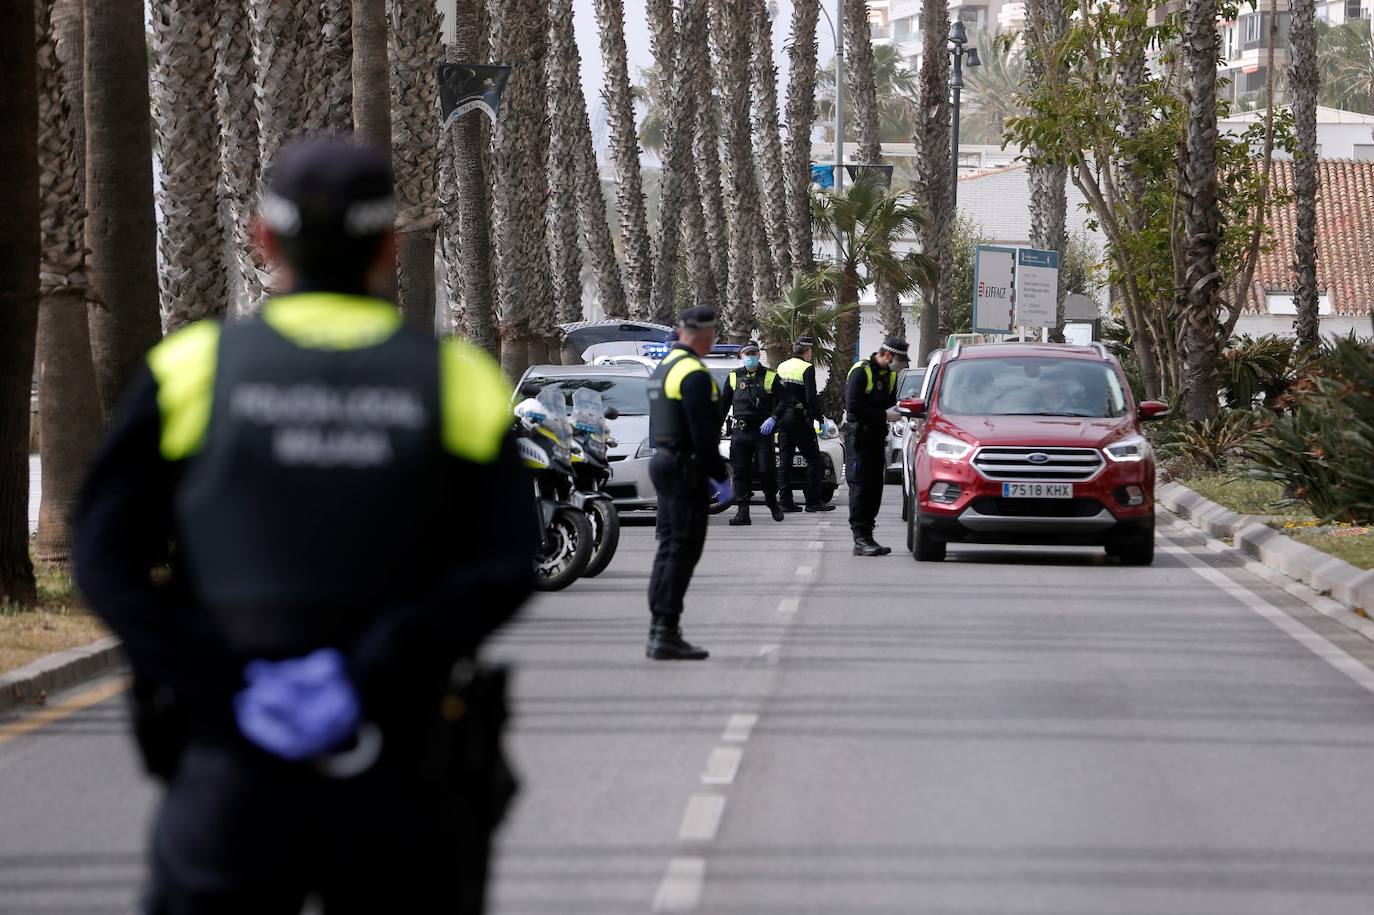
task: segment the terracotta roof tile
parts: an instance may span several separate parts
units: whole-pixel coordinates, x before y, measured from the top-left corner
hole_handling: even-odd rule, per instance
[[[1319,160],[1318,165],[1319,189],[1317,207],[1318,292],[1327,292],[1333,312],[1340,315],[1369,315],[1374,308],[1374,163],[1343,160]],[[1296,204],[1291,202],[1272,213],[1272,250],[1262,256],[1256,275],[1256,288],[1248,310],[1265,312],[1263,293],[1292,292],[1294,285],[1294,244]],[[1291,192],[1293,177],[1292,161],[1274,162],[1275,187],[1285,194]]]

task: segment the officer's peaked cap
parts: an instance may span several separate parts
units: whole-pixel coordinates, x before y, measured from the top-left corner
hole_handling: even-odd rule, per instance
[[[893,354],[899,357],[907,358],[909,353],[909,346],[907,341],[903,337],[897,336],[887,336],[881,345],[880,349]]]
[[[375,148],[338,137],[305,139],[285,146],[272,163],[260,209],[263,220],[271,231],[284,238],[327,236],[362,239],[380,237],[394,225],[396,211],[393,172],[389,158]]]
[[[759,354],[761,350],[758,343],[751,341],[741,347],[740,352],[741,355],[748,355]]]
[[[716,326],[717,318],[717,313],[715,309],[703,306],[686,309],[682,314],[680,322],[683,327],[690,329],[712,328]]]
[[[814,340],[809,336],[801,336],[794,342],[794,352],[799,354],[814,347]]]

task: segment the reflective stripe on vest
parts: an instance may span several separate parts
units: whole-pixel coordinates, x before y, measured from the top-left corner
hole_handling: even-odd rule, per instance
[[[767,393],[772,393],[777,377],[777,373],[770,370],[765,372],[763,386],[763,390]],[[738,386],[738,378],[737,371],[731,371],[728,377],[728,382],[731,388],[734,389]]]
[[[221,326],[218,322],[204,320],[170,335],[148,352],[148,364],[158,387],[157,398],[162,421],[160,451],[166,461],[188,459],[202,449],[210,418]],[[485,352],[463,341],[447,340],[440,344],[441,439],[446,451],[477,464],[495,461],[510,423],[510,389],[497,364]],[[403,319],[393,305],[377,299],[328,293],[312,293],[278,297],[264,307],[262,319],[286,339],[303,348],[322,350],[361,349],[384,341],[403,327]]]
[[[688,376],[697,372],[709,372],[697,357],[685,358],[690,354],[686,350],[674,349],[663,361],[672,365],[664,378],[663,385],[664,395],[670,400],[680,401],[682,397],[682,385]],[[718,401],[719,393],[712,378],[711,397],[713,402]],[[673,354],[679,354],[676,359]]]
[[[853,365],[850,370],[847,377],[852,376],[854,372],[861,368],[863,369],[866,375],[866,382],[865,393],[871,394],[874,388],[874,377],[871,365],[868,360],[861,360]]]

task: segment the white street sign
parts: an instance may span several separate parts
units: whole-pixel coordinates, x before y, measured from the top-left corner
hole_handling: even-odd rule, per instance
[[[1016,249],[991,246],[977,246],[975,253],[974,276],[974,331],[981,333],[1005,334],[1011,331],[1013,324],[1013,297],[1016,255]]]
[[[1049,328],[1057,326],[1059,256],[1057,252],[1023,248],[1017,250],[1016,287],[1016,324],[1023,327]]]

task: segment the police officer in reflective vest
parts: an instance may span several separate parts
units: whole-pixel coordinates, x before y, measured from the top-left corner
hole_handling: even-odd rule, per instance
[[[908,343],[900,337],[887,337],[877,352],[852,366],[846,381],[845,396],[850,525],[854,540],[854,556],[882,556],[891,552],[890,548],[879,545],[874,539],[874,529],[881,502],[886,470],[886,447],[888,424],[901,418],[896,410],[895,365],[907,362]]]
[[[794,356],[780,365],[777,371],[781,384],[778,428],[779,436],[778,475],[781,507],[786,512],[797,512],[803,510],[795,503],[790,477],[794,453],[800,453],[806,461],[805,508],[806,512],[826,512],[835,510],[835,506],[821,501],[823,471],[815,424],[824,421],[818,398],[813,361],[814,343],[809,337],[801,337],[794,346]],[[773,428],[768,424],[765,431],[771,435]]]
[[[456,663],[511,617],[531,589],[537,527],[530,511],[529,485],[511,434],[510,390],[493,359],[463,342],[435,340],[431,330],[405,323],[394,305],[370,293],[390,286],[395,269],[394,202],[389,156],[349,142],[320,139],[285,148],[274,163],[258,219],[257,236],[288,293],[268,300],[259,317],[231,323],[204,321],[175,332],[151,350],[95,463],[78,515],[75,575],[90,604],[124,642],[140,693],[163,711],[139,737],[150,770],[168,783],[152,836],[148,913],[297,912],[311,895],[330,913],[468,911],[476,890],[454,878],[464,836],[454,756],[435,750],[454,732],[443,713]]]
[[[719,454],[719,393],[711,374],[699,358],[710,352],[716,342],[716,313],[712,308],[696,307],[683,312],[675,343],[649,380],[650,426],[655,449],[649,472],[657,493],[656,551],[648,592],[651,626],[646,655],[654,660],[702,660],[709,652],[684,640],[680,624],[686,593],[705,544],[711,494],[728,504],[733,498],[727,467]]]
[[[721,412],[728,415],[732,481],[736,495],[737,514],[728,522],[733,526],[749,525],[753,473],[757,468],[763,482],[765,501],[774,520],[780,522],[785,517],[778,502],[776,487],[777,481],[776,454],[772,434],[764,434],[761,427],[771,418],[775,424],[779,413],[777,394],[778,382],[776,373],[762,366],[760,360],[761,352],[758,343],[750,342],[740,349],[744,367],[729,373],[721,395]]]

